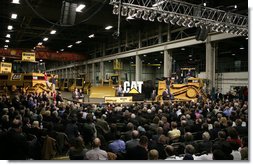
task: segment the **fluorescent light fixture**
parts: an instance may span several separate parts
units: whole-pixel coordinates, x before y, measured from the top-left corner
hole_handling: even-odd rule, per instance
[[[106,30],[109,30],[114,27],[110,25],[110,26],[105,27]]]
[[[20,4],[19,0],[12,0],[12,3],[16,4]]]
[[[12,25],[8,25],[7,29],[10,30],[14,29],[13,28],[13,26]]]
[[[82,41],[77,41],[74,43],[78,44],[82,43]]]
[[[44,41],[48,41],[48,38],[46,37],[42,40]]]
[[[5,40],[6,44],[7,43],[11,42],[9,40]]]
[[[10,34],[8,34],[7,33],[6,38],[11,38]]]
[[[81,10],[86,6],[84,4],[80,4],[76,9],[76,12],[83,12]]]
[[[151,6],[154,7],[161,5],[166,1],[163,0],[161,1],[156,3]]]
[[[11,19],[16,19],[17,18],[17,14],[12,13],[14,14],[11,15]]]
[[[40,45],[39,46],[43,44],[44,43],[40,42],[36,45]]]
[[[240,47],[241,50],[246,49],[244,47]]]
[[[96,35],[92,34],[88,36],[90,38],[94,38],[95,36]]]
[[[53,30],[49,33],[51,34],[55,34],[56,32],[56,30]]]
[[[69,45],[68,48],[70,48],[74,45]]]
[[[64,51],[64,49],[60,49],[60,51]]]
[[[4,45],[4,48],[8,48],[8,45]]]

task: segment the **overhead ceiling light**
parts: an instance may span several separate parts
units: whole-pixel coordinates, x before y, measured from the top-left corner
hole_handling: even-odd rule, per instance
[[[60,49],[60,51],[64,51],[64,49]]]
[[[4,48],[4,50],[7,50],[7,48]],[[4,61],[3,60],[3,62],[4,62]]]
[[[11,38],[10,34],[8,34],[7,33],[6,38]]]
[[[86,5],[82,4],[81,4],[76,8],[76,12],[82,12],[82,9],[85,8]]]
[[[16,4],[20,4],[19,0],[12,0],[12,3]]]
[[[188,27],[191,28],[193,27],[195,23],[194,22],[193,20],[190,20],[189,24],[188,22]]]
[[[55,34],[56,32],[56,30],[53,30],[49,33],[51,34]]]
[[[17,18],[17,14],[12,13],[14,14],[11,15],[11,19],[16,19]]]
[[[235,56],[235,53],[233,53],[232,56]]]
[[[182,24],[185,20],[185,18],[184,17],[180,17],[178,21],[177,22],[176,21],[177,25],[182,26]]]
[[[137,18],[141,18],[141,17],[143,10],[139,10],[141,9],[137,10],[135,18],[136,17]]]
[[[150,11],[146,10],[145,10],[143,15],[142,18],[144,20],[148,20],[149,19]]]
[[[41,46],[43,43],[41,42],[40,41],[37,45]]]
[[[10,30],[14,29],[13,28],[13,26],[12,25],[8,25],[7,29]]]
[[[164,20],[167,15],[167,14],[164,13],[162,14],[161,15],[157,17],[158,22],[162,22]],[[166,23],[167,23],[167,22],[166,21]]]
[[[5,59],[5,57],[2,57],[2,59]]]
[[[165,1],[166,0],[162,0],[162,1],[156,3],[152,5],[152,7],[156,7],[163,4]]]
[[[152,12],[150,15],[149,19],[150,21],[154,21],[155,17],[157,16],[157,12]]]
[[[82,43],[82,41],[77,41],[74,43],[78,44]]]
[[[142,56],[146,57],[148,55],[145,54]]]
[[[44,41],[48,41],[48,38],[46,37],[42,40]]]
[[[9,43],[11,41],[9,40],[5,40],[6,43]]]
[[[159,62],[162,63],[162,61]]]
[[[188,59],[191,61],[192,61],[192,59]]]
[[[163,50],[162,52],[161,50],[160,54],[164,54]]]
[[[237,5],[234,5],[234,8],[237,9]]]
[[[240,47],[241,50],[246,49],[244,47]]]
[[[40,59],[40,63],[41,62],[44,60]]]
[[[69,45],[68,48],[70,48],[74,45]]]
[[[172,25],[176,25],[174,24],[179,20],[179,16],[174,16],[174,18],[170,20],[170,22]]]
[[[118,5],[114,5],[113,10],[113,14],[118,15],[119,13],[119,6]]]
[[[182,51],[186,50],[184,49],[186,48],[181,48]]]
[[[247,40],[248,40],[248,37],[244,38]]]
[[[189,57],[192,57],[192,55],[189,55]]]
[[[88,36],[90,38],[94,38],[95,36],[96,35],[92,34]]]
[[[4,48],[8,48],[8,45],[4,45]]]
[[[128,12],[128,7],[124,6],[122,9],[121,14],[123,16],[127,16]]]
[[[135,9],[134,8],[130,8],[128,14],[129,17],[134,17],[135,13]]]
[[[107,30],[109,30],[113,28],[114,27],[110,25],[104,28]]]
[[[203,6],[206,6],[206,3],[203,3]]]

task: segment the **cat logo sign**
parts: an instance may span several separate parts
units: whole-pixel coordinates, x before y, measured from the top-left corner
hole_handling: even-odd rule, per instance
[[[137,89],[133,88],[127,93],[138,94],[139,94],[139,91]]]
[[[129,81],[125,81],[124,84],[124,93],[128,93],[137,94],[142,93],[142,87],[143,81],[133,81],[130,83]]]

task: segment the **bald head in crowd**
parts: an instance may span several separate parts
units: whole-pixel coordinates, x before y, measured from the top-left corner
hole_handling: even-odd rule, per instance
[[[93,141],[93,144],[95,148],[100,147],[101,146],[101,142],[99,138],[95,138]]]
[[[139,135],[139,132],[137,130],[133,130],[132,133],[132,137],[133,139],[137,139]]]

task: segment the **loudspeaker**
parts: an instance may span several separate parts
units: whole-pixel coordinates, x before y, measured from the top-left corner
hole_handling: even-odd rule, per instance
[[[77,4],[69,2],[64,1],[62,2],[61,17],[61,24],[68,25],[73,25],[75,24],[76,12]]]
[[[198,27],[197,30],[196,35],[196,39],[197,41],[202,40],[200,41],[205,41],[208,35],[208,28],[204,28],[206,27],[202,28]]]

